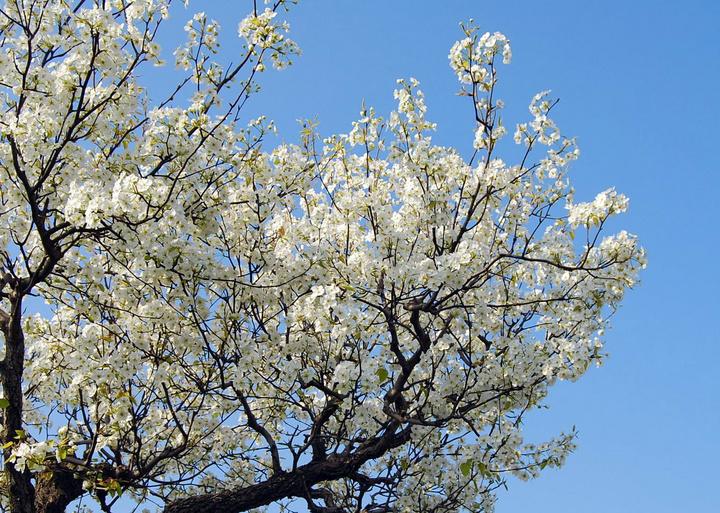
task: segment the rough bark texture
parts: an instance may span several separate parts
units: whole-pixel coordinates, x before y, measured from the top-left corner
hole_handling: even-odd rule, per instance
[[[18,284],[14,283],[15,287],[9,295],[11,302],[11,308],[10,313],[0,310],[0,327],[5,339],[5,356],[2,362],[2,374],[0,378],[4,397],[9,403],[3,412],[3,421],[0,433],[0,441],[3,445],[17,442],[18,434],[23,428],[23,397],[22,382],[25,354],[25,342],[21,324],[22,314],[22,296],[17,292]],[[18,471],[12,463],[6,463],[11,454],[11,448],[7,448],[4,452],[6,474],[8,478],[8,483],[11,513],[34,513],[34,497],[35,491],[31,481],[30,471]]]
[[[35,502],[35,509],[37,513],[64,513],[68,505],[83,494],[82,480],[77,478],[73,472],[66,469],[56,468],[50,468],[48,471],[41,473],[38,477],[36,485]]]

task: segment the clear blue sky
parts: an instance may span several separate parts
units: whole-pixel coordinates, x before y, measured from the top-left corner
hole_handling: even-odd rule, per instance
[[[281,73],[269,71],[262,78],[264,89],[249,108],[276,120],[283,140],[297,140],[297,119],[318,116],[322,135],[349,131],[363,100],[385,115],[395,106],[392,96],[396,78],[417,77],[426,93],[429,117],[438,123],[437,143],[468,151],[472,142],[472,119],[465,99],[454,95],[459,85],[447,64],[448,49],[460,35],[458,23],[473,18],[486,30],[500,30],[512,40],[514,63],[502,71],[499,96],[507,103],[506,120],[515,125],[534,93],[551,88],[561,101],[554,114],[565,135],[578,135],[582,155],[571,176],[579,200],[591,199],[597,192],[613,186],[631,198],[631,211],[614,226],[639,234],[650,257],[643,285],[628,295],[608,337],[609,361],[577,383],[557,386],[549,396],[550,409],[530,417],[526,431],[529,437],[540,437],[578,426],[579,448],[560,471],[548,469],[538,480],[528,483],[512,482],[497,504],[498,513],[543,512],[643,512],[665,513],[717,511],[720,450],[718,441],[720,344],[713,319],[719,320],[718,195],[720,188],[716,153],[720,148],[720,2],[713,0],[664,1],[660,0],[564,0],[488,2],[480,0],[302,0],[287,17],[293,26],[291,35],[305,51],[294,67]],[[251,0],[195,1],[190,10],[207,10],[231,35],[252,4]],[[176,11],[172,23],[182,26],[186,13]]]

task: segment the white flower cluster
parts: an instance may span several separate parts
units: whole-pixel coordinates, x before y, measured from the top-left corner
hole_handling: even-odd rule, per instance
[[[22,472],[26,469],[35,470],[41,470],[45,468],[44,464],[48,454],[53,452],[50,442],[46,441],[31,443],[21,442],[13,447],[12,454],[8,460],[8,462],[14,465],[17,470]]]
[[[509,39],[499,32],[491,33],[487,32],[478,38],[477,27],[472,26],[468,29],[463,27],[466,34],[465,38],[455,43],[449,53],[450,66],[463,84],[479,84],[487,86],[494,83],[495,77],[494,68],[496,56],[501,55],[504,64],[510,64],[512,55]]]
[[[245,39],[256,55],[261,51],[269,50],[272,65],[278,69],[283,69],[292,64],[291,56],[300,54],[300,50],[296,43],[286,36],[290,26],[285,22],[274,22],[277,12],[267,7],[262,13],[249,15],[240,22],[238,29],[239,36]]]
[[[610,217],[627,211],[629,200],[625,195],[616,192],[613,187],[600,193],[595,197],[594,201],[589,203],[585,202],[574,204],[568,204],[566,207],[568,211],[568,222],[574,227],[584,226],[588,227],[593,226],[599,227],[602,224]]]

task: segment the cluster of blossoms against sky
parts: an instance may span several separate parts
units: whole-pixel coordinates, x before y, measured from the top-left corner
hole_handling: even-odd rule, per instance
[[[140,476],[127,493],[142,502],[151,489],[169,500],[206,490],[248,486],[309,459],[319,436],[328,454],[348,453],[395,428],[409,440],[363,464],[362,472],[392,480],[392,494],[378,481],[378,495],[402,510],[427,510],[440,504],[492,509],[492,491],[511,473],[524,479],[561,462],[573,447],[572,433],[535,446],[522,439],[521,414],[542,405],[550,384],[579,378],[593,362],[601,363],[606,316],[615,309],[645,263],[644,253],[631,234],[600,235],[608,218],[627,210],[627,198],[611,189],[589,203],[575,203],[566,174],[579,153],[573,140],[564,137],[549,116],[555,104],[547,91],[532,98],[529,120],[516,126],[514,140],[522,150],[517,164],[496,156],[506,134],[495,92],[500,62],[511,62],[509,39],[467,27],[448,57],[477,120],[470,163],[455,149],[433,145],[424,99],[416,80],[398,81],[397,109],[384,119],[368,108],[347,134],[320,138],[309,124],[298,141],[267,152],[260,144],[272,125],[261,118],[248,122],[239,113],[266,61],[283,69],[299,51],[273,9],[250,15],[239,24],[246,62],[232,66],[217,59],[219,25],[200,13],[187,24],[188,42],[174,52],[176,63],[191,84],[165,103],[151,102],[135,71],[140,61],[163,64],[152,28],[168,14],[164,2],[135,1],[118,13],[124,2],[113,0],[71,11],[66,1],[51,2],[32,19],[36,33],[6,30],[0,62],[2,73],[0,133],[0,246],[6,267],[21,277],[39,276],[51,260],[53,267],[35,287],[52,314],[27,315],[22,323],[26,342],[24,422],[29,435],[14,443],[11,459],[18,470],[42,471],[50,454],[59,462],[121,462]],[[28,38],[36,49],[62,48],[45,60],[28,54]],[[339,497],[347,493],[348,480],[326,485]],[[100,487],[88,473],[86,489]]]

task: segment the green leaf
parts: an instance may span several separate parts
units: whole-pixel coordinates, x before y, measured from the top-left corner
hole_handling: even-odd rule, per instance
[[[492,473],[488,472],[487,467],[483,462],[479,462],[479,466],[480,474],[485,477],[489,477],[492,475],[490,474]]]
[[[9,407],[10,406],[10,402],[6,399],[4,398],[0,398],[0,409],[4,409]]]
[[[470,462],[465,462],[460,465],[460,470],[463,475],[463,476],[468,477],[470,474],[472,467],[472,463]]]
[[[383,382],[387,380],[389,376],[389,372],[384,368],[379,368],[377,372],[378,378],[379,378],[381,382]]]

